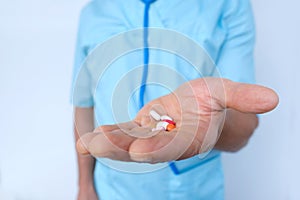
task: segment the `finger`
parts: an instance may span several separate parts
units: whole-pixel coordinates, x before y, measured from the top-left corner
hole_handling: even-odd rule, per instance
[[[276,107],[278,103],[278,96],[272,89],[259,85],[242,83],[230,81],[229,79],[213,78],[205,78],[201,79],[196,79],[189,82],[194,91],[196,95],[202,94],[202,96],[207,96],[212,99],[224,108],[231,108],[237,110],[241,112],[252,113],[258,114],[263,113],[270,111]]]
[[[131,121],[127,122],[118,124],[110,125],[105,125],[97,127],[94,131],[94,132],[109,133],[117,130],[121,130],[123,133],[133,137],[140,138],[147,138],[152,136],[154,134],[149,134],[149,132],[151,132],[152,127],[148,125],[143,127],[138,125],[137,123],[133,121]],[[145,123],[147,123],[143,120],[149,120],[149,122],[151,121],[149,118],[149,116],[145,116],[146,119],[142,118],[142,122]]]
[[[89,154],[88,147],[88,145],[90,142],[98,133],[87,133],[85,134],[78,139],[76,145],[77,152],[84,155]]]
[[[88,144],[87,148],[90,153],[91,154],[96,157],[102,157],[109,158],[114,160],[129,161],[133,161],[129,154],[129,149],[131,144],[138,138],[148,138],[153,136],[154,132],[152,132],[150,128],[145,128],[138,126],[132,122],[124,123],[117,125],[103,126],[104,127],[97,129],[102,131],[101,133],[96,135]],[[115,126],[119,126],[119,129],[115,127]]]
[[[89,143],[87,147],[90,154],[96,157],[100,157],[109,158],[115,160],[127,161],[131,161],[128,151],[130,145],[135,139],[135,138],[126,134],[120,129],[116,130],[114,130],[110,132],[107,132],[101,133],[95,136]]]
[[[181,159],[185,157],[190,157],[197,154],[199,150],[197,149],[201,145],[196,140],[195,135],[191,134],[191,131],[175,129],[170,132],[161,131],[156,135],[150,138],[144,139],[138,139],[133,142],[130,147],[129,151],[131,159],[137,162],[142,162],[155,163]]]
[[[277,94],[271,89],[263,86],[251,84],[247,84],[229,81],[224,81],[224,85],[226,93],[226,104],[228,108],[232,108],[242,112],[254,113],[258,114],[267,112],[272,110],[278,105],[279,99]]]
[[[79,153],[85,154],[89,153],[96,157],[105,157],[113,159],[124,160],[128,161],[129,156],[128,155],[128,149],[130,144],[135,138],[127,134],[138,125],[132,122],[124,123],[113,125],[107,125],[101,126],[95,129],[94,133],[88,133],[83,136],[78,140],[77,145],[77,149]]]
[[[133,129],[134,128],[138,126],[139,125],[134,122],[131,121],[129,122],[122,123],[110,125],[103,125],[96,128],[93,132],[109,132],[120,129],[124,130],[124,131]]]
[[[141,127],[139,126],[134,128],[129,131],[128,132],[127,134],[133,137],[138,138],[149,138],[157,134],[157,132],[153,131],[152,132],[152,127]]]

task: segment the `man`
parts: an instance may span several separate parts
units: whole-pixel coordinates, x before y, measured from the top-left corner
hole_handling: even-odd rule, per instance
[[[87,81],[79,81],[78,87],[80,91],[73,100],[75,108],[75,135],[77,140],[82,136],[77,144],[78,152],[85,154],[89,153],[98,158],[108,158],[113,160],[99,159],[95,162],[94,157],[78,155],[79,171],[79,192],[78,199],[201,199],[219,200],[223,199],[223,177],[220,156],[220,151],[237,151],[246,144],[258,123],[256,114],[266,112],[274,108],[278,101],[277,95],[270,89],[255,85],[233,82],[234,81],[254,83],[253,56],[254,30],[251,9],[249,1],[198,1],[194,0],[184,1],[177,0],[167,1],[158,0],[151,2],[111,0],[112,1],[93,1],[82,11],[75,67],[75,74],[82,70]],[[122,98],[117,98],[119,105],[134,110],[129,112],[137,115],[132,121],[115,125],[105,125],[117,123],[114,111],[110,106],[115,100],[113,90],[122,79],[123,75],[129,73],[136,66],[141,65],[139,58],[144,56],[141,52],[135,52],[112,62],[111,66],[106,70],[100,80],[96,77],[95,66],[80,67],[80,63],[99,44],[105,44],[106,40],[115,35],[141,27],[147,16],[149,20],[149,26],[172,30],[187,35],[204,48],[215,63],[222,76],[231,80],[220,78],[200,78],[185,62],[159,51],[149,51],[151,62],[169,65],[171,69],[180,72],[186,81],[170,94],[160,88],[146,88],[147,103],[139,112],[139,107],[131,100],[128,105],[121,103]],[[149,115],[150,110],[155,110],[161,114],[166,114],[173,118],[177,128],[170,132],[150,130],[153,122]],[[174,160],[183,160],[174,162],[178,168],[183,165],[190,166],[196,161],[197,166],[177,175],[171,167],[158,168],[156,164],[152,165],[153,169],[138,174],[128,169],[145,169],[149,165],[130,162],[161,163]],[[202,160],[197,156],[209,152]],[[104,61],[107,56],[102,55],[99,59]],[[134,88],[128,80],[125,85]],[[120,46],[110,45],[117,50]],[[98,87],[91,86],[97,81]]]

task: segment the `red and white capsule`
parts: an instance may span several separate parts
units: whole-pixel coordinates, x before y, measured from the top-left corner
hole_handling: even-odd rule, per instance
[[[153,131],[162,130],[166,131],[170,131],[174,129],[175,127],[176,129],[176,123],[174,122],[172,118],[166,115],[160,116],[156,111],[152,110],[151,110],[149,114],[150,114],[151,117],[157,121],[159,121],[156,125],[156,127],[151,130]]]

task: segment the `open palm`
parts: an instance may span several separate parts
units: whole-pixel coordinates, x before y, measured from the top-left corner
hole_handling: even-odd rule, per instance
[[[272,90],[263,86],[233,82],[227,79],[215,78],[202,78],[187,82],[182,85],[172,93],[154,100],[150,102],[141,109],[134,120],[126,123],[111,125],[100,126],[92,133],[88,133],[81,137],[77,143],[77,149],[81,154],[89,153],[96,157],[104,157],[116,160],[155,163],[188,158],[201,153],[207,152],[214,147],[223,128],[227,108],[231,108],[246,113],[263,113],[272,110],[278,104],[278,97]],[[150,110],[154,110],[162,115],[167,115],[173,118],[176,123],[176,128],[169,132],[161,130],[159,131],[151,131],[156,122],[149,115]]]

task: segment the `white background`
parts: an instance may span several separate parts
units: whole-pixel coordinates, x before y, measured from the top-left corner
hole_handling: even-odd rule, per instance
[[[76,190],[76,167],[72,130],[72,108],[68,102],[78,17],[80,9],[87,0],[12,0],[8,1],[0,0],[0,151],[0,200],[7,200],[67,200],[75,198]],[[276,90],[280,96],[280,105],[276,110],[261,117],[260,125],[246,148],[236,154],[224,154],[224,163],[226,183],[226,200],[299,200],[300,158],[299,132],[297,125],[300,121],[298,102],[300,98],[299,86],[300,82],[298,75],[300,71],[298,59],[300,58],[300,3],[296,0],[252,0],[256,19],[257,31],[256,62],[258,83],[269,86]]]

